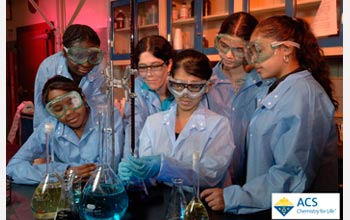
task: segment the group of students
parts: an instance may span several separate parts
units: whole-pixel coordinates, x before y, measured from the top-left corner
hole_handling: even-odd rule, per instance
[[[201,198],[213,209],[238,214],[253,213],[271,208],[271,194],[281,192],[337,192],[337,137],[333,116],[338,104],[333,97],[329,69],[316,38],[304,20],[285,16],[273,16],[259,22],[250,13],[238,12],[230,15],[225,19],[215,39],[215,45],[221,59],[213,69],[205,54],[192,49],[187,49],[176,53],[169,42],[160,35],[147,36],[138,42],[135,49],[138,76],[135,80],[135,119],[136,155],[131,155],[130,103],[126,103],[122,118],[118,111],[114,110],[115,162],[116,171],[121,179],[127,181],[134,177],[144,179],[154,178],[159,182],[171,183],[171,178],[178,177],[184,178],[184,185],[192,186],[192,153],[199,150]],[[103,94],[101,90],[105,82],[102,72],[105,66],[98,36],[92,29],[84,25],[70,25],[63,36],[63,51],[49,57],[40,65],[35,84],[35,99],[34,132],[7,165],[7,174],[13,177],[15,183],[34,184],[39,182],[45,174],[44,143],[46,121],[54,123],[53,142],[56,170],[62,172],[73,168],[81,178],[88,178],[94,170],[98,161],[98,130],[95,123],[97,101]]]

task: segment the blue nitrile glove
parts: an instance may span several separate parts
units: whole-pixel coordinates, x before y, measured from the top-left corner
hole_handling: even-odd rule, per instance
[[[138,158],[132,157],[134,156],[129,155],[128,159],[129,159],[127,167],[132,173],[132,175],[140,179],[146,179],[154,177],[158,174],[160,169],[161,157],[160,155],[152,156],[147,156]]]
[[[130,179],[132,175],[132,173],[130,169],[129,168],[130,166],[128,162],[123,159],[119,164],[118,167],[118,174],[119,178],[123,181],[130,181]]]

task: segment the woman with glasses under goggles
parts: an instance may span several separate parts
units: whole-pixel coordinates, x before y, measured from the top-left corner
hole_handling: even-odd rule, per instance
[[[176,102],[169,110],[150,115],[147,119],[140,135],[139,158],[137,159],[129,155],[128,161],[124,160],[119,164],[118,174],[123,180],[128,180],[133,176],[143,179],[154,178],[162,182],[171,183],[171,179],[179,177],[184,178],[184,185],[189,186],[193,185],[192,156],[194,151],[199,151],[200,173],[200,186],[203,188],[215,186],[223,186],[225,182],[228,168],[235,147],[233,142],[233,138],[228,119],[207,109],[206,104],[202,102],[202,98],[207,90],[208,81],[211,75],[212,71],[208,58],[203,53],[190,49],[179,52],[176,56],[168,80],[168,88],[175,98]]]
[[[207,94],[208,105],[209,109],[230,119],[231,128],[234,132],[234,136],[235,144],[237,148],[233,159],[229,169],[231,174],[232,182],[242,185],[245,180],[245,169],[246,159],[245,155],[246,137],[246,133],[249,122],[257,106],[257,100],[256,96],[259,91],[266,87],[267,82],[263,82],[257,72],[250,66],[248,66],[244,56],[244,49],[246,44],[249,40],[250,36],[258,22],[257,19],[250,14],[245,12],[238,12],[230,15],[224,20],[215,41],[215,45],[221,59],[213,69],[213,74],[210,80],[212,85]]]
[[[63,35],[63,50],[46,58],[40,65],[35,79],[34,102],[35,109],[34,112],[34,116],[33,127],[36,128],[48,115],[47,111],[43,108],[41,97],[43,95],[41,94],[43,87],[47,80],[55,75],[61,75],[71,79],[80,87],[85,95],[90,106],[94,107],[94,102],[93,97],[98,97],[103,95],[100,89],[105,83],[105,78],[103,72],[107,64],[103,58],[103,53],[100,47],[100,40],[96,32],[88,26],[80,24],[73,24],[67,28]]]
[[[169,109],[170,105],[174,101],[174,97],[170,93],[167,88],[167,78],[171,68],[175,52],[169,42],[164,37],[157,35],[153,35],[142,38],[137,44],[135,51],[136,62],[138,66],[138,76],[135,80],[135,91],[136,95],[135,102],[135,135],[136,153],[139,140],[139,135],[148,116],[155,113]],[[127,102],[124,109],[125,139],[125,144],[124,155],[127,156],[131,151],[131,130],[130,126],[131,111],[129,102]]]
[[[78,175],[82,177],[83,181],[86,181],[95,169],[95,165],[98,161],[99,150],[98,139],[98,129],[96,123],[97,113],[94,109],[89,107],[81,90],[72,80],[62,76],[57,75],[47,81],[43,88],[42,99],[44,107],[50,116],[45,119],[34,131],[28,139],[10,161],[6,170],[8,175],[12,176],[15,183],[26,184],[36,184],[40,182],[44,176],[46,171],[45,164],[45,126],[46,122],[51,122],[54,126],[52,137],[51,146],[54,150],[54,154],[55,160],[54,164],[56,171],[63,174],[68,168],[76,171]],[[115,167],[117,167],[121,157],[124,138],[122,120],[119,113],[116,109],[114,114],[115,144]]]
[[[254,30],[247,48],[247,59],[255,68],[262,78],[275,77],[276,81],[261,96],[258,106],[249,124],[247,135],[247,170],[246,183],[242,186],[234,185],[221,189],[208,189],[201,194],[212,209],[241,214],[250,213],[271,209],[271,201],[272,193],[334,192],[338,192],[337,169],[337,137],[334,120],[334,112],[337,106],[337,101],[333,98],[330,77],[330,72],[322,51],[308,24],[302,19],[285,16],[273,16],[260,22]]]

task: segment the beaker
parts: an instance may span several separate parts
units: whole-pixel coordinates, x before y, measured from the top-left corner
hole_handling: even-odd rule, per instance
[[[184,218],[184,214],[186,206],[187,205],[185,196],[183,190],[183,179],[181,178],[172,178],[172,189],[170,195],[169,199],[168,197],[167,207],[165,215],[165,220],[183,220]]]
[[[35,190],[32,197],[31,204],[33,215],[35,219],[46,219],[46,220],[55,218],[57,206],[59,201],[63,180],[61,176],[56,172],[52,163],[54,162],[54,151],[52,146],[50,149],[51,135],[53,128],[53,124],[48,122],[45,126],[46,142],[45,141],[46,155],[46,173],[44,177]]]
[[[85,186],[82,193],[80,203],[80,214],[87,220],[120,220],[124,215],[128,206],[128,197],[122,182],[110,166],[108,159],[110,158],[107,154],[107,149],[112,147],[111,142],[112,129],[108,125],[108,121],[106,115],[107,108],[101,107],[103,108],[99,108],[98,120],[99,132],[99,144],[101,149],[100,152],[100,163],[94,172],[90,177]]]

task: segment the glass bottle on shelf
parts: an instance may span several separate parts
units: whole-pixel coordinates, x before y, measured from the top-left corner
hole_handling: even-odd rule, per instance
[[[172,181],[172,188],[168,202],[165,216],[165,220],[183,220],[184,218],[185,209],[187,204],[185,196],[183,190],[183,179],[181,178],[173,178]]]
[[[176,7],[176,4],[172,4],[172,20],[174,21],[179,19],[179,13]]]
[[[118,13],[115,18],[115,29],[120,29],[125,28],[125,16],[124,12],[120,9]]]
[[[203,16],[207,16],[211,15],[211,4],[210,0],[203,0]]]
[[[193,152],[192,161],[192,167],[194,172],[193,185],[193,197],[186,207],[184,218],[184,220],[199,220],[197,219],[204,220],[209,220],[209,217],[206,209],[204,205],[201,201],[199,197],[199,154],[198,150]]]
[[[97,116],[99,135],[100,157],[100,162],[96,169],[87,182],[83,190],[80,202],[80,214],[87,220],[120,220],[124,215],[128,206],[128,197],[124,187],[120,179],[112,169],[109,164],[110,155],[106,153],[110,153],[112,129],[109,125],[111,121],[111,118],[108,113],[107,109],[109,109],[106,104],[100,104],[98,107],[98,118]]]
[[[76,177],[76,175],[74,171],[73,170],[69,170],[66,175],[66,176],[65,180],[62,186],[61,195],[58,204],[55,220],[79,220],[78,204],[75,203],[73,189],[73,183]]]
[[[62,177],[56,172],[53,165],[54,161],[54,151],[52,146],[50,149],[51,136],[54,126],[52,123],[46,123],[45,126],[45,132],[46,138],[45,142],[46,154],[46,173],[43,179],[39,184],[35,190],[32,197],[31,204],[33,215],[35,219],[54,219],[56,215],[56,212],[61,192],[61,189],[63,181]]]
[[[189,11],[187,5],[185,1],[182,1],[181,7],[180,10],[180,18],[183,19],[187,19],[189,17],[188,13]]]

